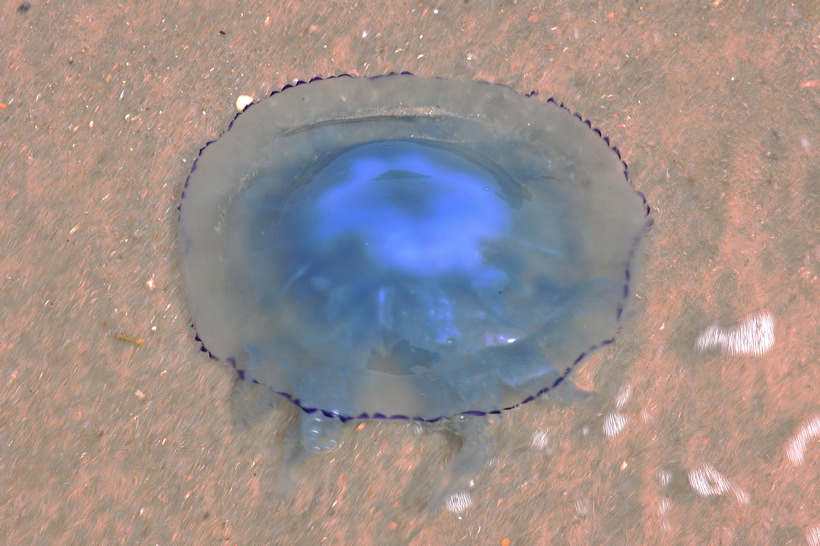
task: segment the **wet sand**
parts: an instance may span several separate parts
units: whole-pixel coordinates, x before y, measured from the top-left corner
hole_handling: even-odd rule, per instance
[[[452,3],[271,2],[267,5],[152,1],[135,6],[33,1],[5,5],[0,13],[6,53],[0,81],[1,136],[0,295],[0,543],[473,544],[820,544],[820,392],[818,317],[818,9],[815,3],[655,2],[561,3],[547,10],[535,2],[472,1]],[[654,225],[648,233],[634,307],[616,343],[581,367],[575,382],[596,394],[588,401],[567,406],[539,400],[494,419],[490,463],[463,494],[431,512],[428,494],[456,447],[447,435],[417,432],[409,423],[371,422],[345,427],[339,448],[307,460],[296,499],[285,503],[274,496],[286,428],[296,411],[235,383],[229,367],[207,359],[193,339],[176,247],[177,207],[186,176],[200,148],[228,128],[239,95],[264,96],[298,79],[345,73],[371,75],[405,70],[420,74],[493,81],[558,99],[590,119],[623,151],[634,184],[651,203]],[[236,408],[240,397],[252,415],[239,427]]]

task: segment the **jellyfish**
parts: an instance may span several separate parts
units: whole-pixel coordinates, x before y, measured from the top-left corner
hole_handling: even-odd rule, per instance
[[[180,212],[179,235],[182,265],[195,330],[204,350],[233,367],[239,378],[264,385],[303,409],[303,444],[319,445],[308,437],[350,419],[390,418],[433,422],[458,416],[495,414],[532,400],[558,387],[586,357],[612,342],[622,322],[637,275],[640,245],[649,218],[646,200],[631,185],[619,152],[587,121],[555,101],[521,94],[503,85],[416,76],[405,73],[368,78],[344,76],[300,82],[245,108],[221,137],[203,148],[185,185]]]

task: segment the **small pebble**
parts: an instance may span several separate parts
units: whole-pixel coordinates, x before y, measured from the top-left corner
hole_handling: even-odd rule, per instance
[[[253,97],[246,95],[240,95],[236,100],[236,107],[239,112],[242,112],[248,106],[254,102]]]

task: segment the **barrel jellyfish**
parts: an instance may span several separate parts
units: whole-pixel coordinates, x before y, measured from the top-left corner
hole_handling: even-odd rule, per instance
[[[592,124],[554,100],[522,95],[503,85],[422,77],[404,73],[371,78],[344,76],[300,82],[250,106],[236,117],[226,133],[203,148],[186,183],[180,210],[179,238],[182,264],[194,326],[204,351],[234,367],[239,378],[263,385],[301,407],[306,437],[322,423],[384,417],[435,422],[455,416],[494,414],[530,401],[557,387],[588,355],[613,342],[631,297],[648,210],[645,198],[631,187],[621,155]]]

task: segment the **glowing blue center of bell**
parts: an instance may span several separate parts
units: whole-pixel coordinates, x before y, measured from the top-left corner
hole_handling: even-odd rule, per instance
[[[322,167],[312,178],[311,183],[326,188],[314,206],[319,225],[314,226],[314,238],[319,245],[347,236],[357,237],[373,261],[386,269],[421,276],[474,272],[482,267],[482,255],[486,243],[505,236],[510,228],[510,209],[499,193],[499,189],[492,174],[478,164],[451,151],[406,140],[373,142],[356,147],[341,154]]]

